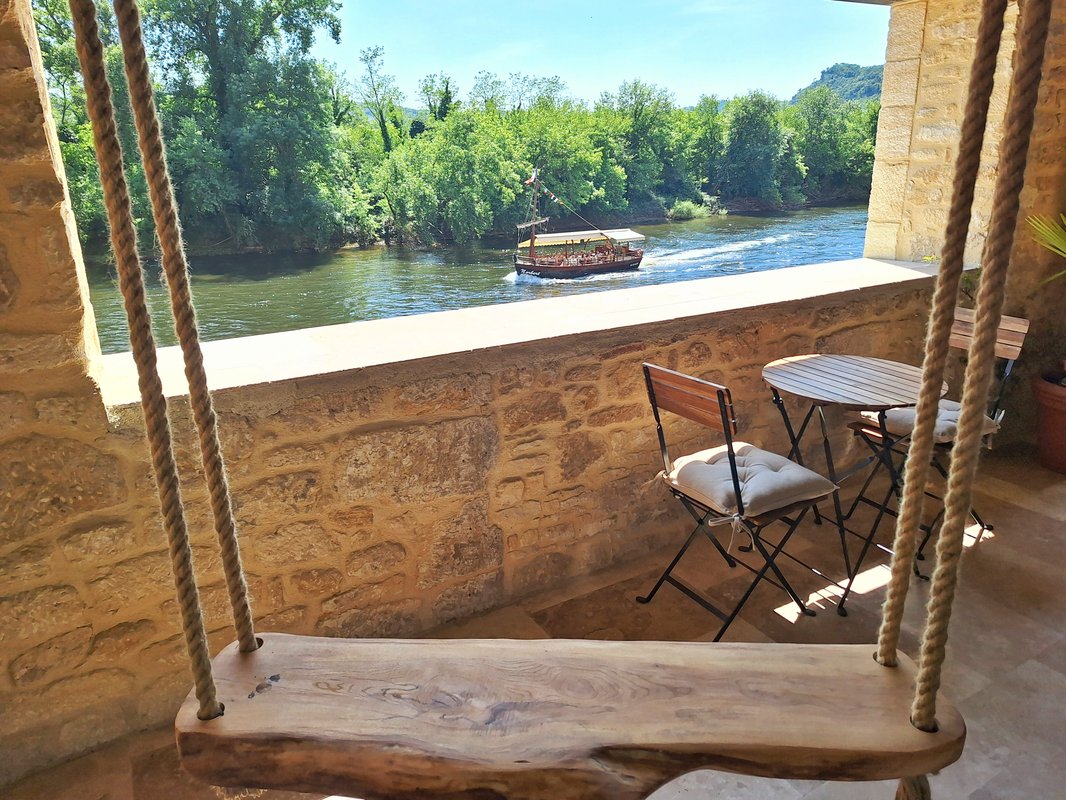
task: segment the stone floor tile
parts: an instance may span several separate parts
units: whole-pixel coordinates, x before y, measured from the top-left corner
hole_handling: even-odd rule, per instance
[[[685,775],[667,784],[649,796],[648,800],[710,800],[714,798],[730,798],[730,800],[799,800],[803,795],[790,781],[763,779],[706,770],[699,770]]]
[[[894,800],[898,781],[879,781],[877,782],[827,782],[823,783],[802,796],[803,800]]]

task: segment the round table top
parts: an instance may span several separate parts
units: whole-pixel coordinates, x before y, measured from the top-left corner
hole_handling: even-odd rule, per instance
[[[837,405],[854,410],[883,410],[916,405],[921,387],[922,369],[915,366],[873,357],[827,354],[809,354],[778,359],[766,365],[763,370],[763,378],[771,386],[781,391],[809,400],[817,405]],[[941,392],[948,391],[945,384]]]

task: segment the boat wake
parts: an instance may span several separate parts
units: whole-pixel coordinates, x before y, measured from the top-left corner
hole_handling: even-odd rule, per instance
[[[793,234],[787,233],[709,247],[668,250],[656,250],[645,256],[644,266],[680,266],[688,264],[698,265],[702,263],[720,266],[725,257],[763,246],[787,241],[793,238]],[[730,264],[735,263],[735,259],[729,259]]]

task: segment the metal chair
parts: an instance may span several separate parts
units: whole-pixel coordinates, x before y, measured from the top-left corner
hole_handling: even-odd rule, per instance
[[[643,366],[649,398],[654,415],[664,468],[660,476],[672,494],[698,523],[648,594],[637,598],[640,603],[650,603],[664,583],[669,583],[723,622],[713,641],[719,641],[761,581],[766,581],[786,592],[804,615],[813,616],[775,562],[811,507],[838,488],[828,479],[782,456],[733,439],[738,430],[731,395],[727,388],[645,362]],[[755,576],[732,610],[722,610],[672,573],[697,537],[703,534],[731,568],[742,566]],[[722,433],[725,444],[671,459],[662,420],[664,410]],[[744,552],[758,551],[763,563],[755,568],[732,556],[711,528],[728,524],[742,531],[751,544],[740,548]],[[777,520],[788,526],[782,538],[776,544],[763,540],[763,529]]]
[[[859,503],[865,503],[879,509],[878,523],[882,514],[896,515],[896,511],[888,506],[894,497],[898,502],[901,489],[901,477],[906,458],[907,447],[915,422],[915,408],[900,408],[883,412],[883,418],[874,412],[862,412],[859,419],[850,426],[874,453],[890,452],[899,460],[899,464],[886,464],[882,457],[868,476],[849,512],[849,517]],[[995,353],[999,361],[997,386],[990,399],[984,427],[985,445],[990,447],[992,438],[999,429],[1004,413],[1001,404],[1005,389],[1009,382],[1029,328],[1029,321],[1023,318],[1003,316],[998,331]],[[955,439],[960,409],[959,403],[942,398],[939,405],[937,421],[934,431],[935,445],[932,466],[944,480],[948,477],[947,464]],[[975,315],[973,310],[959,307],[955,311],[955,318],[949,343],[953,349],[968,353],[973,336]],[[883,502],[866,498],[866,491],[881,468],[889,469],[890,485]],[[916,560],[924,560],[924,550],[943,517],[943,508],[930,521],[922,526],[923,537],[916,554]],[[978,540],[986,531],[993,531],[993,526],[985,522],[976,509],[971,507],[970,515],[979,528]],[[928,496],[940,501],[939,496],[927,491]],[[921,574],[915,564],[915,574]],[[865,555],[865,547],[859,561]]]

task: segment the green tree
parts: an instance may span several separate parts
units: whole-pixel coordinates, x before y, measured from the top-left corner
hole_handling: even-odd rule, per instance
[[[807,168],[804,190],[811,197],[825,196],[839,193],[845,166],[845,158],[842,135],[845,125],[845,105],[835,92],[825,85],[802,92],[790,110],[796,136],[796,145]]]
[[[687,169],[695,184],[700,190],[713,195],[719,193],[719,177],[724,146],[725,124],[720,110],[721,104],[717,97],[704,95],[693,109],[678,110],[675,114],[675,124],[680,138],[683,155]]]
[[[776,174],[783,147],[781,126],[778,118],[779,102],[767,93],[757,91],[730,101],[726,107],[728,129],[722,160],[722,194],[725,199],[753,199],[772,206],[778,206],[782,200]]]
[[[419,93],[423,100],[430,118],[437,121],[443,121],[452,110],[458,107],[459,103],[456,97],[455,89],[449,76],[443,73],[427,75],[420,83]]]
[[[624,146],[623,166],[627,177],[627,197],[630,202],[651,199],[662,188],[666,163],[676,155],[670,128],[670,115],[674,107],[670,94],[665,89],[637,80],[623,83],[615,93],[604,93],[599,103],[602,110],[615,113],[621,122],[621,134]]]
[[[395,142],[403,130],[401,105],[403,97],[396,85],[394,77],[383,73],[384,49],[380,46],[361,50],[360,61],[364,66],[364,73],[359,85],[359,91],[362,102],[366,110],[378,125],[385,154],[391,153]]]

